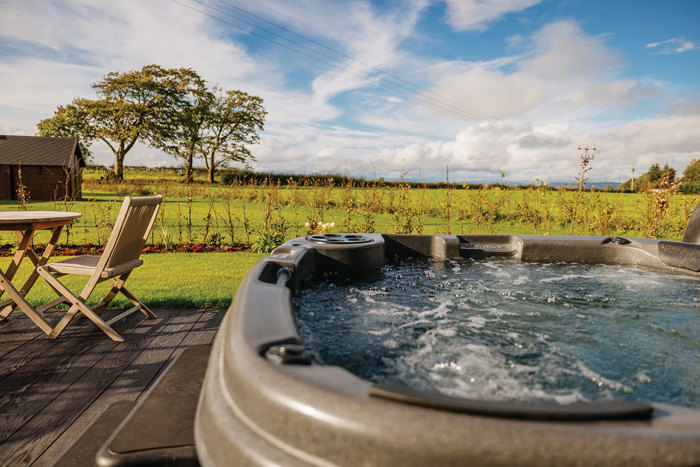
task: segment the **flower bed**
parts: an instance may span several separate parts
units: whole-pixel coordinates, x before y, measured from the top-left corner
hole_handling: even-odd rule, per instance
[[[251,252],[250,245],[240,243],[233,245],[209,245],[200,243],[194,244],[188,242],[184,244],[167,247],[160,243],[148,246],[143,249],[142,254],[159,253],[196,253],[219,252]],[[104,247],[91,244],[84,245],[62,246],[57,246],[52,256],[66,256],[89,255],[99,256],[103,253]],[[13,256],[16,251],[16,246],[12,244],[4,244],[0,246],[0,257],[6,257]],[[32,247],[39,256],[44,252],[44,245],[37,244]]]

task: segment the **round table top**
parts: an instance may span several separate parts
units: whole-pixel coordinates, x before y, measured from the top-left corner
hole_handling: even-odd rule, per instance
[[[31,223],[52,222],[57,222],[64,221],[68,223],[82,216],[82,213],[58,211],[5,211],[0,213],[0,225],[5,224]]]

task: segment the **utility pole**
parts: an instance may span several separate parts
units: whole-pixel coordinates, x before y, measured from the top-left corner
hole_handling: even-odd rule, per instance
[[[634,177],[635,171],[634,162],[632,165],[632,172],[631,187],[631,191],[634,192],[634,182],[635,178]]]

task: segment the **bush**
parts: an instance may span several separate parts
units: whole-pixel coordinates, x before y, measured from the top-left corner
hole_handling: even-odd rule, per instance
[[[685,183],[679,186],[679,192],[683,194],[693,194],[700,193],[700,182],[695,182],[691,183]]]
[[[231,171],[227,171],[222,173],[222,175],[221,179],[223,184],[228,185],[232,184],[240,175],[241,174]]]

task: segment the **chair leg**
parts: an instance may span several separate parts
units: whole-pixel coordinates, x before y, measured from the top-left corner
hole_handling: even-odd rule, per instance
[[[49,335],[49,338],[55,339],[59,335],[78,312],[82,313],[95,324],[113,340],[121,343],[124,339],[86,305],[83,297],[88,296],[98,281],[91,279],[85,287],[80,297],[76,296],[54,277],[45,268],[38,268],[39,273],[64,296],[73,304],[67,313]]]
[[[123,286],[120,287],[120,292],[135,305],[140,305],[142,313],[149,319],[157,318],[157,316],[142,302],[138,299],[127,289]]]
[[[120,289],[124,283],[131,273],[131,271],[121,275],[118,280],[113,278],[109,279],[113,286],[111,289],[99,304],[93,307],[92,306],[93,311],[100,313],[107,307],[120,291]]]
[[[131,273],[131,271],[124,274],[123,274],[117,279],[109,279],[113,286],[109,293],[105,297],[97,306],[93,307],[93,310],[98,311],[105,309],[118,293],[122,293],[125,297],[131,301],[133,305],[137,306],[148,319],[158,318],[145,304],[138,299],[129,291],[123,286]]]
[[[69,300],[72,305],[70,309],[65,313],[63,317],[52,330],[53,331],[47,336],[52,339],[56,339],[72,320],[79,311],[78,307],[73,300],[69,299]]]

